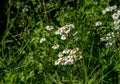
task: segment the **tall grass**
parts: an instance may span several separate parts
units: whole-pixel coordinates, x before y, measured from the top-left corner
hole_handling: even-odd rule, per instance
[[[119,8],[119,4],[116,5],[117,1],[113,1],[114,4],[111,5],[111,2],[108,0],[99,0],[101,1],[95,0],[67,0],[63,1],[59,0],[51,0],[47,1],[43,0],[30,0],[24,1],[16,0],[18,1],[9,2],[6,13],[7,17],[7,24],[6,29],[3,36],[0,44],[1,48],[0,67],[0,83],[3,84],[29,84],[27,83],[34,84],[117,84],[119,81],[119,73],[120,69],[119,65],[119,36],[116,30],[112,29],[114,27],[113,23],[112,14],[115,12],[109,12],[104,15],[103,16],[102,11],[107,7],[117,5],[117,11]],[[111,32],[115,33],[115,37],[109,37],[114,41],[112,45],[108,45],[109,41],[101,41],[102,38],[106,38],[109,32],[111,36]],[[66,54],[61,54],[63,55],[59,60],[58,54],[66,49],[70,49],[70,52]],[[62,28],[62,34],[55,34],[56,31]],[[67,55],[71,56],[70,62],[64,62],[69,60],[65,57],[69,56]],[[57,43],[61,46],[54,48]],[[62,38],[63,33],[67,38]],[[96,26],[97,22],[102,22]],[[71,28],[69,32],[68,25],[70,29]],[[50,28],[52,29],[47,29],[46,27]],[[55,63],[59,61],[56,65]],[[67,31],[68,33],[64,32]]]

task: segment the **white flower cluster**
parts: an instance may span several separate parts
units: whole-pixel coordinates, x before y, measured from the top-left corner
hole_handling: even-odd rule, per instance
[[[108,43],[104,44],[107,46],[105,47],[109,47],[113,45],[114,42],[115,44],[116,38],[120,37],[119,36],[120,28],[120,18],[119,20],[120,14],[120,10],[116,8],[118,7],[115,5],[114,6],[110,6],[105,8],[103,11],[103,15],[104,15],[108,12],[112,12],[113,14],[112,13],[113,25],[113,32],[108,33],[105,37],[100,38],[101,41],[105,41]]]
[[[65,49],[61,52],[58,53],[58,58],[55,62],[55,65],[72,65],[76,60],[80,60],[82,58],[82,54],[79,50],[79,48],[75,47],[77,48],[71,49]]]
[[[67,36],[67,35],[70,31],[70,30],[74,28],[74,25],[72,24],[68,25],[66,25],[60,28],[59,27],[57,31],[55,31],[56,36],[57,35],[61,35],[61,40],[66,40]]]
[[[106,7],[102,12],[104,16],[107,12],[112,12],[112,11],[117,9],[117,6],[115,5],[114,6],[110,6]]]
[[[112,32],[108,33],[105,37],[100,38],[101,41],[104,41],[108,42],[105,44],[106,47],[110,47],[114,44],[112,43],[115,43],[115,39],[114,41],[115,36],[114,32]]]

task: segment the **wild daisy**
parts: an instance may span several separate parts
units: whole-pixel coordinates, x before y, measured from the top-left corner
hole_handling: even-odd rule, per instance
[[[107,11],[105,9],[104,11],[103,9],[102,14],[105,15]]]
[[[116,13],[115,12],[112,16],[113,20],[117,20],[119,17],[120,16]]]
[[[47,38],[41,38],[39,43],[43,43],[46,39]]]
[[[62,35],[63,31],[62,27],[61,29],[60,27],[56,32],[55,30],[55,35]]]
[[[120,15],[120,10],[117,10],[117,14]]]
[[[68,54],[71,50],[72,49],[64,49],[62,53],[64,54]]]
[[[61,40],[66,40],[66,35],[64,33],[61,37]]]
[[[54,49],[57,49],[61,46],[57,44],[51,47]]]
[[[59,58],[63,56],[63,53],[61,52],[59,52],[58,56]]]
[[[46,26],[46,30],[50,30],[49,31],[55,28],[52,26]]]
[[[99,21],[95,23],[95,26],[101,26],[102,24],[103,23]]]
[[[65,27],[62,27],[64,33],[68,34],[69,33],[71,29],[67,26],[63,26]]]

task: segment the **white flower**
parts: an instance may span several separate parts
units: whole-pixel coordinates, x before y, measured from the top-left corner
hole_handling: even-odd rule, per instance
[[[72,50],[68,49],[64,49],[62,53],[65,54],[67,54]]]
[[[70,53],[71,54],[75,54],[77,51],[77,49],[75,48],[71,50]]]
[[[63,53],[61,52],[59,52],[58,56],[60,59],[63,55]]]
[[[65,57],[64,56],[61,60],[61,65],[65,65],[65,63],[68,59]]]
[[[110,8],[113,10],[114,10],[118,7],[115,5]]]
[[[115,26],[119,25],[120,21],[120,19],[116,19],[118,20],[114,20],[114,24]]]
[[[67,26],[63,26],[65,27],[62,27],[64,33],[68,34],[70,32],[70,28]]]
[[[46,26],[46,30],[50,30],[49,31],[55,28],[52,26]]]
[[[114,44],[111,42],[107,43],[105,45],[106,47],[110,47]]]
[[[70,24],[69,27],[71,28],[75,28],[73,24]]]
[[[62,27],[61,29],[60,27],[56,32],[55,30],[55,34],[58,35],[62,35],[63,31]]]
[[[95,23],[95,26],[101,26],[102,24],[103,23],[99,21]]]
[[[66,35],[64,33],[61,37],[61,40],[66,40]]]
[[[103,15],[105,15],[107,11],[105,10],[102,11]]]
[[[115,12],[112,16],[113,20],[115,20],[119,18],[119,15],[116,13]]]
[[[120,28],[120,26],[114,26],[114,30],[119,30]]]
[[[43,43],[46,39],[47,38],[41,38],[39,43]]]
[[[120,15],[120,10],[117,10],[117,14]]]
[[[60,64],[60,60],[56,60],[55,63],[55,65],[59,65]]]
[[[52,46],[53,49],[57,49],[61,46],[57,44],[57,45]]]
[[[64,65],[71,65],[75,62],[74,61],[73,59],[68,59],[70,60],[65,61]]]
[[[108,12],[112,11],[112,8],[109,6],[104,9]]]
[[[106,41],[107,40],[103,37],[99,39],[102,41]]]

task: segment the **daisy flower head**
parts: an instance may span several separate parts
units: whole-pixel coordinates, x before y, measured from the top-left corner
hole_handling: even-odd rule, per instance
[[[108,12],[111,12],[112,10],[113,9],[109,6],[104,9]]]
[[[120,10],[117,10],[117,14],[120,15]]]
[[[67,60],[66,56],[65,58],[64,56],[61,60],[61,65],[65,65],[65,63]]]
[[[63,31],[62,27],[61,29],[60,27],[56,32],[55,30],[55,35],[62,35]]]
[[[117,9],[117,6],[115,5],[110,8],[113,10]]]
[[[77,51],[77,49],[75,48],[71,50],[70,53],[71,54],[75,54]]]
[[[117,20],[119,17],[120,16],[116,13],[115,12],[112,16],[113,20]]]
[[[39,43],[43,43],[46,39],[47,38],[41,38]]]
[[[103,10],[102,13],[104,15],[108,12],[105,10]]]
[[[101,26],[102,24],[103,23],[99,21],[95,23],[95,26]]]
[[[54,49],[54,50],[59,48],[61,46],[57,44],[53,46],[52,45],[52,49]]]
[[[46,26],[46,30],[48,30],[49,31],[54,29],[54,27],[52,26]]]
[[[64,49],[62,53],[65,54],[67,54],[72,50],[68,49]]]
[[[55,65],[59,65],[60,64],[60,60],[56,60],[55,63]]]
[[[120,28],[120,26],[114,26],[114,30],[119,30]]]
[[[69,27],[71,28],[75,28],[74,24],[70,24]]]
[[[66,40],[66,35],[64,33],[61,37],[61,40]]]
[[[69,59],[65,61],[64,65],[71,65],[75,62],[74,61],[73,59]]]
[[[68,34],[70,32],[70,28],[67,26],[63,26],[65,27],[62,27],[64,33]]]
[[[60,59],[63,55],[63,53],[61,52],[59,52],[58,56]]]

